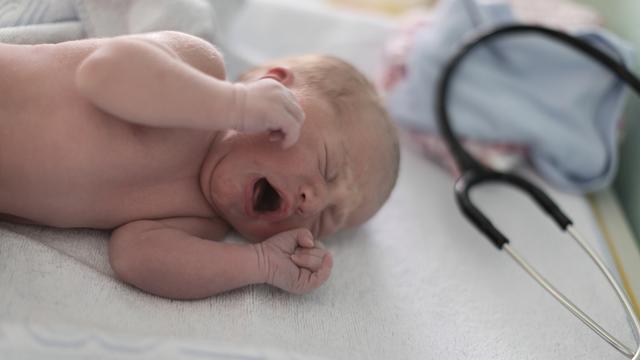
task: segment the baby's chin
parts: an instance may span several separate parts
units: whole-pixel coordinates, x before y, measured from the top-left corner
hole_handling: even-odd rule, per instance
[[[303,224],[296,225],[294,224],[282,224],[284,223],[275,224],[246,221],[244,222],[240,222],[232,223],[235,232],[251,243],[258,243],[264,241],[277,234],[291,230],[302,228],[307,228],[312,232],[314,230]],[[338,228],[326,229],[328,232],[319,234],[316,237],[317,240],[321,240],[331,236],[342,230],[346,226],[342,226]],[[347,227],[351,227],[348,224]]]
[[[283,232],[304,227],[305,226],[301,226],[287,227],[286,228],[280,227],[274,227],[266,229],[261,229],[257,230],[253,229],[248,229],[241,226],[234,228],[236,232],[250,243],[259,243],[265,241],[271,237]],[[332,234],[326,234],[321,236],[322,239]]]
[[[273,236],[281,232],[277,230],[271,229],[273,230],[263,229],[259,230],[251,229],[241,226],[233,228],[236,232],[250,243],[258,243],[264,241]]]

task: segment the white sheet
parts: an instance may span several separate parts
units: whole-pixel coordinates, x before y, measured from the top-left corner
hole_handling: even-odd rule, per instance
[[[107,262],[107,233],[85,230],[57,230],[3,223],[0,227],[0,322],[0,354],[14,354],[9,358],[27,358],[27,354],[79,354],[62,346],[35,344],[33,328],[57,329],[70,325],[87,331],[50,331],[62,344],[75,344],[79,351],[96,351],[100,336],[88,342],[74,341],[79,334],[115,334],[101,358],[143,358],[156,348],[143,346],[149,338],[175,337],[221,349],[271,349],[280,355],[251,357],[256,358],[296,358],[276,350],[339,359],[583,359],[623,359],[563,309],[526,276],[506,255],[497,251],[461,217],[454,204],[451,179],[435,166],[404,149],[399,183],[388,204],[366,226],[339,234],[326,242],[336,261],[332,276],[324,286],[307,296],[293,296],[265,286],[251,286],[201,301],[172,301],[145,294],[114,279]],[[520,193],[489,187],[476,195],[512,238],[515,246],[590,314],[626,342],[631,343],[627,322],[619,304],[586,256],[578,253],[578,248],[566,238]],[[600,238],[585,198],[551,193],[591,238]],[[196,358],[233,358],[222,354],[203,354],[187,355]],[[346,36],[363,36],[351,22]],[[126,353],[127,345],[142,349],[137,353]],[[350,57],[357,55],[356,41],[349,50]],[[292,19],[281,17],[282,24]]]
[[[117,334],[135,334],[139,336],[173,336],[243,347],[284,349],[299,353],[340,359],[367,358],[390,359],[442,358],[447,359],[518,359],[528,357],[550,359],[617,358],[615,353],[539,288],[503,254],[498,252],[467,223],[456,210],[451,193],[451,179],[434,166],[405,150],[399,184],[389,202],[369,224],[329,239],[327,245],[335,257],[334,273],[325,286],[306,296],[293,296],[265,286],[253,286],[201,301],[184,302],[167,300],[145,294],[115,280],[107,263],[107,234],[91,231],[67,231],[3,224],[0,233],[0,319],[21,322],[86,326]],[[591,314],[630,343],[626,320],[616,300],[585,256],[577,255],[577,247],[560,235],[553,225],[519,194],[498,189],[488,189],[479,194],[489,211],[504,223],[516,246]],[[598,235],[588,206],[582,197],[553,194],[589,235]]]

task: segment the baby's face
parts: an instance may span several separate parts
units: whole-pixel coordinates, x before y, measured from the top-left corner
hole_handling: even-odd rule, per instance
[[[214,207],[239,233],[251,240],[260,241],[285,230],[302,227],[310,229],[316,238],[329,235],[344,227],[362,223],[374,213],[379,205],[378,180],[384,171],[384,165],[370,159],[371,137],[366,127],[341,124],[334,116],[327,104],[317,99],[300,99],[306,116],[299,141],[289,149],[283,149],[280,143],[269,141],[267,134],[255,134],[251,135],[231,133],[219,142],[216,151],[216,163],[211,172],[209,195]]]

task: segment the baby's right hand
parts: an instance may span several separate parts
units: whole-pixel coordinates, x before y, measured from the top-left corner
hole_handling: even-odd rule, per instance
[[[290,90],[279,82],[270,78],[264,78],[248,84],[239,83],[235,85],[237,108],[235,112],[237,116],[235,129],[242,132],[253,133],[268,131],[272,140],[281,139],[283,147],[287,148],[297,142],[304,119],[304,113],[296,98]]]
[[[326,250],[317,246],[314,242],[313,237],[308,229],[296,229],[277,234],[261,243],[254,244],[258,249],[260,270],[264,275],[267,283],[289,292],[300,294],[306,293],[322,285],[329,277],[332,266],[332,259],[330,253]]]

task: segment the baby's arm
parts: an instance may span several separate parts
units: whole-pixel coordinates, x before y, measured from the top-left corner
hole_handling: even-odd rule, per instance
[[[222,292],[252,284],[267,283],[295,293],[307,292],[319,286],[328,278],[331,267],[331,258],[324,249],[316,248],[308,230],[300,229],[281,233],[259,244],[233,244],[207,240],[195,235],[206,235],[209,230],[187,231],[195,228],[193,219],[183,218],[155,221],[138,221],[127,224],[115,230],[110,240],[109,253],[111,265],[118,276],[125,281],[143,290],[160,296],[177,299],[192,299],[208,297]]]
[[[262,79],[249,84],[233,84],[224,80],[224,67],[221,56],[212,45],[196,37],[174,32],[148,34],[118,37],[99,41],[98,46],[78,67],[75,80],[79,92],[99,108],[122,119],[142,125],[157,127],[177,127],[208,130],[234,129],[247,132],[280,131],[286,135],[285,145],[290,145],[296,140],[304,115],[294,96],[285,86],[272,79]]]

